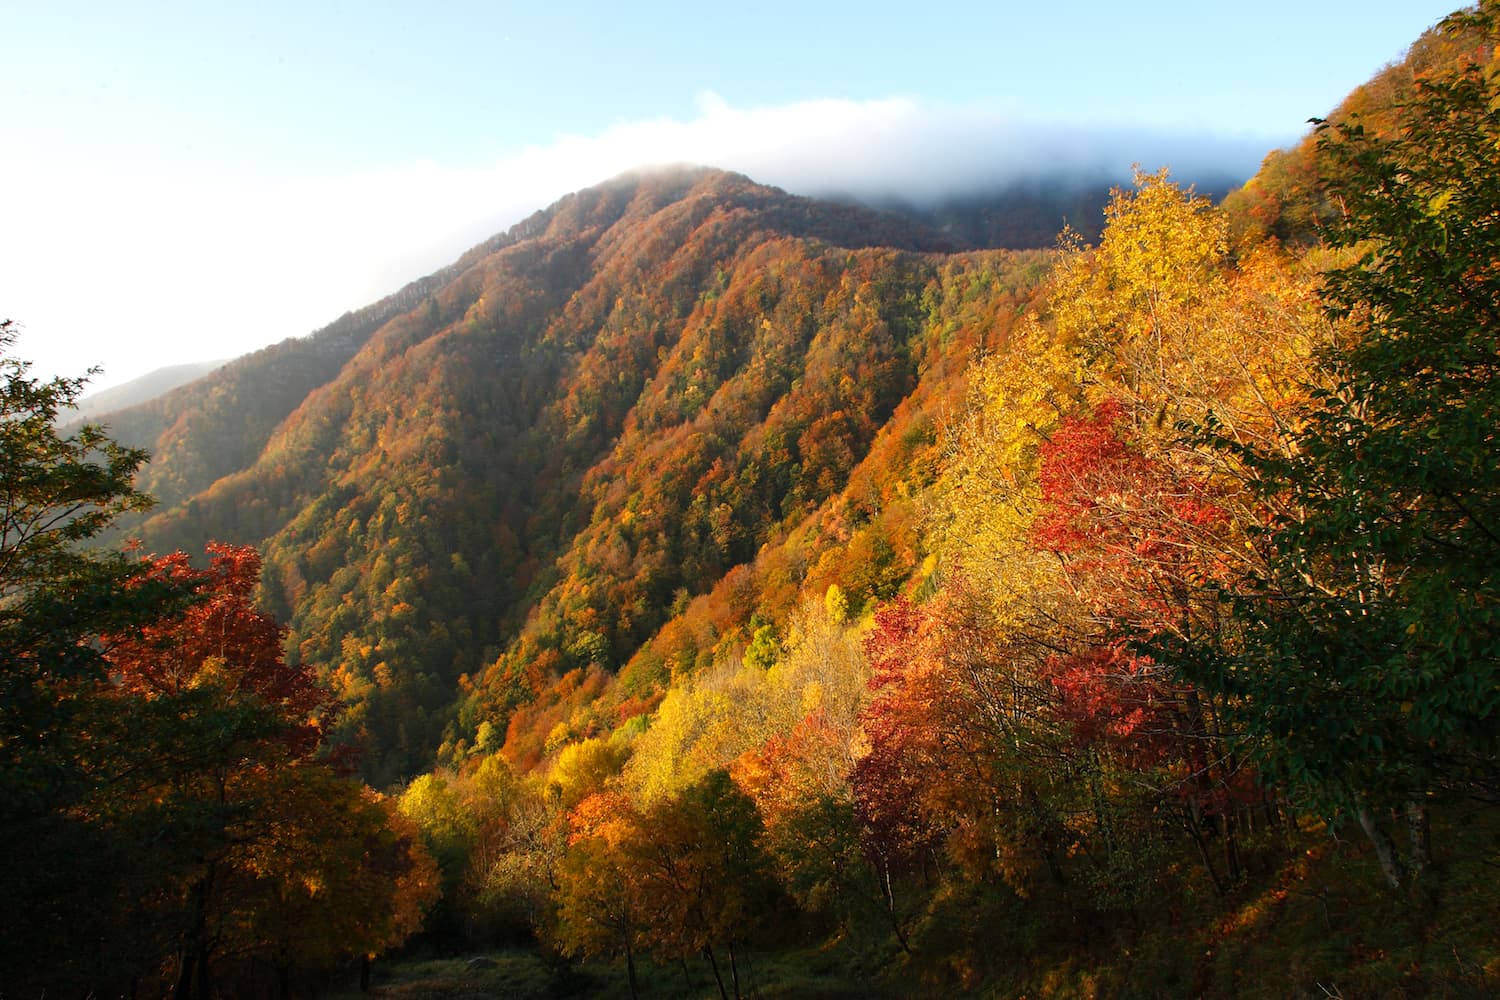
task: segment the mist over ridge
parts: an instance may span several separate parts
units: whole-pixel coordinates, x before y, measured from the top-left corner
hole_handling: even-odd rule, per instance
[[[695,116],[620,122],[595,135],[566,134],[488,162],[449,163],[423,157],[348,174],[275,178],[179,176],[130,163],[104,175],[90,168],[19,160],[5,166],[15,189],[30,192],[6,217],[14,238],[0,247],[9,313],[23,322],[22,345],[41,369],[70,375],[97,363],[105,369],[93,385],[101,389],[166,365],[241,355],[287,336],[301,336],[436,269],[564,195],[646,164],[695,163],[735,171],[795,194],[928,208],[1008,186],[1042,184],[1064,176],[1099,188],[1128,181],[1134,163],[1150,171],[1166,165],[1184,182],[1225,177],[1243,181],[1269,149],[1294,137],[1194,133],[1149,127],[1061,125],[1021,120],[1006,109],[944,106],[909,98],[864,101],[824,99],[744,108],[705,93]],[[95,295],[71,295],[65,273],[47,264],[65,256],[96,276]],[[198,336],[199,316],[216,315],[212,344]],[[238,295],[237,287],[274,290],[274,294]]]

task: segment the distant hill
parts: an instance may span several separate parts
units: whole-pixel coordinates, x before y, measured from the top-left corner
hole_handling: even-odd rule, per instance
[[[1066,225],[1087,244],[1097,243],[1105,223],[1104,211],[1114,185],[1106,181],[1062,178],[1038,178],[1030,181],[955,195],[928,204],[895,200],[876,202],[873,206],[900,214],[938,230],[964,246],[979,249],[1038,249],[1055,247],[1059,234]],[[1183,183],[1192,183],[1197,193],[1218,201],[1241,183],[1244,178],[1223,176],[1184,178]]]
[[[111,433],[120,442],[150,450],[154,459],[141,476],[141,486],[167,508],[254,462],[276,429],[314,390],[336,375],[382,324],[419,303],[485,255],[529,235],[540,216],[534,216],[466,252],[456,263],[408,284],[375,303],[350,312],[306,337],[292,337],[222,365],[208,376],[150,400],[107,414]]]
[[[84,395],[65,417],[65,421],[93,420],[104,414],[127,409],[150,401],[182,385],[192,382],[224,365],[224,360],[181,364],[161,368],[122,384]]]

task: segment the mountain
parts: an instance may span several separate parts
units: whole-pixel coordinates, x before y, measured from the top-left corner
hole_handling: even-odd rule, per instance
[[[265,600],[289,626],[294,657],[316,666],[350,705],[342,735],[363,745],[368,777],[387,784],[476,738],[481,722],[506,734],[518,759],[539,758],[571,689],[584,677],[620,711],[643,711],[680,672],[702,666],[793,608],[800,594],[838,585],[858,604],[890,597],[922,560],[913,501],[936,465],[941,414],[962,405],[962,374],[973,351],[999,348],[1048,268],[1048,251],[962,250],[1004,237],[1023,243],[1072,209],[1087,215],[1102,188],[1010,190],[936,208],[893,211],[795,197],[718,170],[677,168],[630,174],[567,197],[424,279],[309,336],[264,349],[157,400],[108,417],[114,435],[154,454],[141,482],[160,502],[153,518],[130,527],[152,549],[199,551],[208,540],[256,543],[266,553]]]
[[[153,458],[140,484],[164,506],[173,505],[212,485],[217,480],[254,463],[275,430],[309,394],[335,376],[381,325],[412,307],[487,254],[527,236],[537,222],[534,217],[470,250],[452,265],[411,283],[373,304],[350,312],[305,338],[291,338],[225,364],[206,377],[129,408],[100,415],[118,441],[150,450]]]
[[[155,454],[144,480],[162,505],[137,531],[151,548],[197,551],[211,538],[259,544],[266,554],[265,599],[290,626],[293,656],[316,666],[350,703],[344,734],[363,743],[368,775],[386,783],[429,763],[440,743],[472,737],[481,721],[503,721],[576,670],[607,676],[628,665],[642,695],[658,689],[671,668],[640,653],[652,639],[688,660],[710,651],[658,636],[674,615],[819,517],[827,545],[865,530],[864,544],[886,548],[887,580],[845,581],[860,600],[887,595],[917,557],[909,537],[875,537],[891,472],[869,470],[871,451],[900,466],[932,452],[939,400],[953,401],[968,351],[997,344],[1046,265],[1042,253],[956,253],[953,239],[893,214],[790,196],[729,173],[687,168],[630,175],[567,197],[442,271],[307,338],[269,347],[157,401],[109,418],[114,434]],[[809,574],[831,575],[811,537],[779,592],[784,605]],[[712,642],[723,643],[748,626],[757,607],[737,601]]]
[[[1105,224],[1104,210],[1116,185],[1106,180],[1060,177],[1017,182],[987,190],[982,188],[923,203],[897,200],[872,202],[873,207],[903,215],[942,232],[966,247],[992,249],[1030,249],[1055,247],[1059,234],[1066,226],[1086,244],[1097,244]],[[1218,201],[1241,184],[1245,178],[1216,174],[1183,179],[1192,183],[1197,193]]]
[[[1282,152],[1219,209],[1156,173],[1113,195],[1099,245],[1080,252],[961,249],[1001,231],[968,206],[952,224],[793,197],[732,174],[692,168],[630,174],[568,197],[443,271],[305,341],[288,341],[130,414],[161,455],[147,474],[175,494],[137,530],[156,549],[250,540],[266,553],[260,600],[290,625],[290,659],[314,667],[347,707],[335,726],[435,855],[443,897],[425,920],[435,950],[535,943],[555,977],[537,992],[601,995],[608,960],[630,985],[713,974],[723,996],[755,967],[753,991],[799,995],[1484,995],[1500,966],[1493,874],[1500,766],[1495,737],[1495,516],[1495,287],[1500,6],[1488,0],[1347,101],[1327,141]],[[1341,220],[1321,245],[1303,246],[1334,206]],[[474,980],[457,961],[438,993]],[[294,856],[286,878],[316,882]],[[161,784],[136,795],[151,814]]]
[[[68,421],[93,421],[102,415],[128,409],[151,401],[178,387],[191,382],[221,367],[226,361],[214,361],[182,364],[161,368],[122,384],[81,397],[69,412]]]

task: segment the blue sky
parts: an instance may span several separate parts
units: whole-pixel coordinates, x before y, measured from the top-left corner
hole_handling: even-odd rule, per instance
[[[1266,150],[1289,142],[1449,10],[1453,1],[1220,4],[1024,3],[471,3],[47,4],[0,0],[6,54],[0,61],[0,313],[25,325],[19,352],[44,371],[74,374],[103,363],[102,387],[174,362],[232,356],[312,329],[450,260],[466,247],[562,194],[643,162],[694,160],[728,167],[805,194],[831,189],[928,194],[1077,160],[1119,171],[1134,161],[1190,172],[1218,165],[1248,173]]]

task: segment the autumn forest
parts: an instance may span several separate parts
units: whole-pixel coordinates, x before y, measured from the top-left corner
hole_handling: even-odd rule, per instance
[[[1020,208],[1011,235],[800,197],[707,167],[643,170],[570,195],[436,273],[317,332],[249,355],[164,396],[85,425],[66,422],[86,380],[37,380],[0,325],[0,968],[0,996],[931,996],[1495,996],[1500,979],[1500,443],[1500,7],[1487,1],[1444,22],[1218,204],[1163,171],[1140,171],[1089,220],[1040,240]]]

